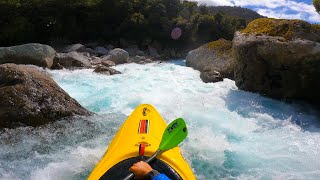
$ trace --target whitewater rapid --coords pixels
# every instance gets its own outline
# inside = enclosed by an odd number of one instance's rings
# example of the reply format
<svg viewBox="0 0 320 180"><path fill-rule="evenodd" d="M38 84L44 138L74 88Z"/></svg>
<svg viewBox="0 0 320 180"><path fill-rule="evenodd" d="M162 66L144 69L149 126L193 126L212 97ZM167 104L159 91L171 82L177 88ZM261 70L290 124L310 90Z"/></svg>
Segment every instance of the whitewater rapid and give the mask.
<svg viewBox="0 0 320 180"><path fill-rule="evenodd" d="M184 66L182 62L175 61L170 63L153 63L145 65L131 64L119 65L114 68L123 73L119 75L109 76L93 73L92 69L70 71L68 70L48 71L59 85L83 106L98 114L91 117L78 117L62 120L39 128L23 127L0 132L0 179L22 179L43 180L85 179L104 153L117 130L138 104L147 103L152 104L168 122L178 117L182 117L186 120L189 130L188 138L181 146L183 155L190 164L198 179L318 179L320 175L320 121L319 114L307 105L289 104L263 97L259 95L238 90L233 81L226 79L222 82L204 84L199 77L199 72Z"/></svg>

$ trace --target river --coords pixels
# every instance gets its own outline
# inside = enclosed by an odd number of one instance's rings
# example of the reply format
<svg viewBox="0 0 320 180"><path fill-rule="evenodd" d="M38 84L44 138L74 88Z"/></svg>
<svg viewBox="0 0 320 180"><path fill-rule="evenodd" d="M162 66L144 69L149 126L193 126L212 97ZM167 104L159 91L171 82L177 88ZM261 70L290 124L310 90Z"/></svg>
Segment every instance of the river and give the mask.
<svg viewBox="0 0 320 180"><path fill-rule="evenodd" d="M95 74L92 69L78 70L73 71L65 70L48 71L59 85L83 106L98 114L91 117L75 117L71 119L66 119L40 127L21 127L0 132L0 179L62 180L67 179L85 179L104 153L113 137L126 118L139 104L146 103L152 104L168 122L178 117L182 117L186 120L189 130L188 138L181 144L182 153L194 171L198 179L318 179L320 175L320 117L318 113L306 104L287 103L271 99L252 93L238 90L234 81L226 79L222 82L205 84L200 79L199 72L184 66L184 61L172 61L168 63L153 63L145 65L131 64L118 65L114 68L123 73L119 75L110 76Z"/></svg>

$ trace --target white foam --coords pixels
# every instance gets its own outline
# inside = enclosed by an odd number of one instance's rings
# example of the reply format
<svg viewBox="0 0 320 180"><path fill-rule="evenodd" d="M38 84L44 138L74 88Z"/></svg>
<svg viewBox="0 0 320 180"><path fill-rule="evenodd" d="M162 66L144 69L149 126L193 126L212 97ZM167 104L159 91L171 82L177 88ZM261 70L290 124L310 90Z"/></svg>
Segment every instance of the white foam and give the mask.
<svg viewBox="0 0 320 180"><path fill-rule="evenodd" d="M320 175L320 161L318 161L320 154L320 140L319 119L316 113L306 106L292 105L263 97L259 95L238 90L233 81L226 79L222 82L204 84L199 77L199 72L187 67L164 63L154 63L145 65L131 64L121 65L114 67L123 74L111 76L99 75L90 70L71 70L48 71L61 87L88 109L95 111L98 115L88 118L83 118L70 122L63 121L40 128L19 128L7 131L0 135L0 157L0 179L10 178L25 179L85 179L104 152L108 144L126 117L141 103L148 103L153 104L168 122L178 117L182 117L186 120L189 130L189 135L187 139L182 145L183 154L194 170L198 179L317 179Z"/></svg>

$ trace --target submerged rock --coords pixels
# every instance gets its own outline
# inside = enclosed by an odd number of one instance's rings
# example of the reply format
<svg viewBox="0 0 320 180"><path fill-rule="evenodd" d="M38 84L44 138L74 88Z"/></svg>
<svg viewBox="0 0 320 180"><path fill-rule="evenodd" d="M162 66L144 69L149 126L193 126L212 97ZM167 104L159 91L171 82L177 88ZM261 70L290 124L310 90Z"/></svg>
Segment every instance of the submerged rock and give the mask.
<svg viewBox="0 0 320 180"><path fill-rule="evenodd" d="M318 91L320 75L319 71L320 67L320 29L306 22L297 20L257 19L249 24L247 28L241 32L237 32L234 39L233 44L236 62L235 69L235 78L236 84L240 89L253 92L257 92L270 97L282 99L294 99L305 100L314 103L319 104L320 99L320 95Z"/></svg>
<svg viewBox="0 0 320 180"><path fill-rule="evenodd" d="M37 66L50 68L52 66L54 57L56 56L56 52L51 46L33 43L31 44L27 44L9 47L1 47L0 50L0 64L8 63L23 64L30 64L37 65Z"/></svg>
<svg viewBox="0 0 320 180"><path fill-rule="evenodd" d="M233 74L234 70L234 63L235 61L232 52L232 42L222 39L209 43L189 52L186 58L186 65L198 70L202 73L201 77L204 82L215 82L218 80L224 80L220 78L210 78L212 73L216 71L221 74L219 75L224 78L235 79Z"/></svg>
<svg viewBox="0 0 320 180"><path fill-rule="evenodd" d="M111 75L120 74L122 73L118 71L109 67L103 66L104 65L100 65L96 67L94 71L94 72L102 74Z"/></svg>
<svg viewBox="0 0 320 180"><path fill-rule="evenodd" d="M44 72L41 72L39 68L33 66L9 64L0 65L0 128L9 127L13 127L23 125L32 126L36 126L59 120L60 118L78 115L83 115L87 116L92 114L88 110L84 109L77 101L72 98L51 79L49 75Z"/></svg>

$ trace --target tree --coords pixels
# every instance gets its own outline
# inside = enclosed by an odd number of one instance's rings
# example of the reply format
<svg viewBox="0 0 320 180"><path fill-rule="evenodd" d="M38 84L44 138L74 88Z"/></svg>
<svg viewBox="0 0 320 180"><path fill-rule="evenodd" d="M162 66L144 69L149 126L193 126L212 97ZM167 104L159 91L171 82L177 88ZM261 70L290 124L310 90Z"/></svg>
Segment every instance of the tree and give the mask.
<svg viewBox="0 0 320 180"><path fill-rule="evenodd" d="M313 4L315 8L317 13L319 13L320 11L320 0L313 0Z"/></svg>

